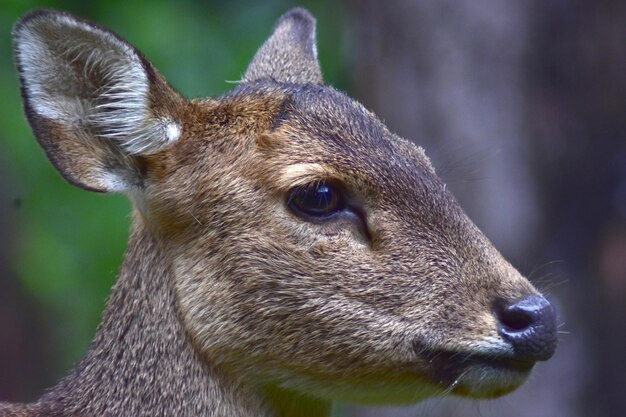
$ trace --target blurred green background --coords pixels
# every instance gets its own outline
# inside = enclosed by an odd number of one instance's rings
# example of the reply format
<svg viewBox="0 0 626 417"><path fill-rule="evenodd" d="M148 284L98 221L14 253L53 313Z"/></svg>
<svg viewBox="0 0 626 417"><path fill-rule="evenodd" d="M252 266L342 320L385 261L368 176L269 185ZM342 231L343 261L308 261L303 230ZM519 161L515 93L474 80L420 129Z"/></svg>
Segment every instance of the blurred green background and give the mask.
<svg viewBox="0 0 626 417"><path fill-rule="evenodd" d="M36 318L40 323L40 332L46 333L46 349L52 359L45 364L45 385L50 385L81 357L94 333L107 295L120 266L129 228L130 204L124 196L89 193L67 184L46 159L32 135L23 115L17 77L11 59L11 42L9 33L14 22L28 10L38 7L51 7L63 9L111 28L143 52L177 90L187 97L216 96L232 88L227 80L239 80L253 54L270 32L276 18L296 4L286 0L258 1L132 1L120 0L98 1L28 1L4 0L0 5L0 90L4 94L0 103L0 169L3 210L4 241L10 241L8 271L3 270L2 285L9 285L7 278L14 275L20 290L44 316ZM336 86L344 86L343 62L339 57L342 8L330 1L299 1L298 5L306 6L318 17L320 54L326 79ZM18 398L32 398L42 387L30 392L14 392ZM18 314L3 317L8 321L21 319ZM33 339L27 335L22 343L32 343ZM15 349L31 349L25 345Z"/></svg>

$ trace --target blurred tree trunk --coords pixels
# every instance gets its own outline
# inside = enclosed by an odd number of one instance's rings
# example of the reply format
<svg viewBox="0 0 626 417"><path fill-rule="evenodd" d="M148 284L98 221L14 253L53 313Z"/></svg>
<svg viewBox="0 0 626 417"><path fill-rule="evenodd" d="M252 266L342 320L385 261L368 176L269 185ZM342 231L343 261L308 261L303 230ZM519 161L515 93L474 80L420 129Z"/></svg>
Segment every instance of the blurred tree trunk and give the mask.
<svg viewBox="0 0 626 417"><path fill-rule="evenodd" d="M544 215L541 241L545 242L544 252L550 257L564 260L560 268L568 279L572 296L563 310L569 321L566 327L571 333L564 339L568 344L584 338L587 346L579 377L583 386L577 401L583 416L623 416L626 408L626 362L624 358L626 345L626 2L617 0L597 1L579 1L553 0L549 2L537 2L533 7L532 48L528 61L528 112L534 148L533 168Z"/></svg>

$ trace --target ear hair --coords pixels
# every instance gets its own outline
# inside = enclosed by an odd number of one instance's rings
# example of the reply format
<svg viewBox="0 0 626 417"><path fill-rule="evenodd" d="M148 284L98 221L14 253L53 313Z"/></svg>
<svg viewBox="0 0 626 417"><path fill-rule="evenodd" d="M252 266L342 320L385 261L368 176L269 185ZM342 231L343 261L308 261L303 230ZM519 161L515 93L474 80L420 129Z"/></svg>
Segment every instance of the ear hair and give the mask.
<svg viewBox="0 0 626 417"><path fill-rule="evenodd" d="M29 13L16 24L13 32L15 57L21 80L25 111L37 138L51 160L68 180L85 188L101 191L117 191L131 185L126 182L138 172L131 157L159 152L180 137L182 126L177 109L184 102L135 48L108 30L64 12L43 9Z"/></svg>
<svg viewBox="0 0 626 417"><path fill-rule="evenodd" d="M300 8L294 8L282 16L277 22L271 35L256 53L244 76L244 81L253 81L264 78L269 78L280 82L291 83L305 83L322 84L323 80L319 62L317 57L316 38L316 20L307 10Z"/></svg>

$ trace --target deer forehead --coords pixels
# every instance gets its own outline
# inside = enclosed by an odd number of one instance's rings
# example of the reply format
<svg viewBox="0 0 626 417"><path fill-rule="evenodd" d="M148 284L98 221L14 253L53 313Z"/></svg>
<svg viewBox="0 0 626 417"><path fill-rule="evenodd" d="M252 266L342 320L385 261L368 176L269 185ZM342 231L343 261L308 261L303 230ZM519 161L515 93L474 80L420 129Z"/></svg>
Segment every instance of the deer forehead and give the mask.
<svg viewBox="0 0 626 417"><path fill-rule="evenodd" d="M263 187L286 191L292 187L321 179L338 180L373 198L387 190L396 195L402 188L402 194L413 193L424 181L424 177L436 177L432 165L422 149L394 135L370 112L357 102L329 87L313 85L288 86L265 81L255 85L246 84L219 100L196 103L196 110L191 112L183 131L183 139L168 151L173 154L172 169L178 169L183 159L205 166L206 170L222 170L231 176L242 175L255 180Z"/></svg>

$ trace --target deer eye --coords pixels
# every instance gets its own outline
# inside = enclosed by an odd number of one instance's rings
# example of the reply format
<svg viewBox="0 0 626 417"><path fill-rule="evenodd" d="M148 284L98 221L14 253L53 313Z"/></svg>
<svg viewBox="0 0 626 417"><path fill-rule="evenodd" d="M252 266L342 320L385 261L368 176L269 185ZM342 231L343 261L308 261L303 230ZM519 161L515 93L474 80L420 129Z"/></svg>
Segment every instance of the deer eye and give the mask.
<svg viewBox="0 0 626 417"><path fill-rule="evenodd" d="M345 203L341 192L338 187L326 181L319 181L302 186L295 187L289 191L287 204L290 210L300 217L322 219L329 217L345 208Z"/></svg>

